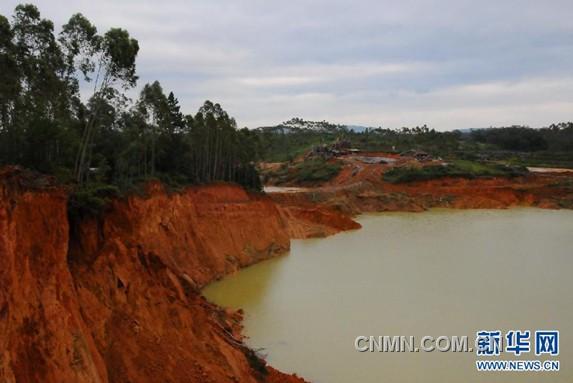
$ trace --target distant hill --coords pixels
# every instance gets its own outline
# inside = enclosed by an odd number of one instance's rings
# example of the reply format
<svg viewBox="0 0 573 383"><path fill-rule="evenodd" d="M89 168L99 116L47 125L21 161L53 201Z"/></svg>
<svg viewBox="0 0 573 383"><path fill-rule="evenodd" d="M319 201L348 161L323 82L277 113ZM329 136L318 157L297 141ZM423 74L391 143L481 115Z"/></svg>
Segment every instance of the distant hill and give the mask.
<svg viewBox="0 0 573 383"><path fill-rule="evenodd" d="M326 121L309 121L299 118L293 118L274 126L259 127L258 130L267 131L271 131L277 133L282 133L286 134L296 132L306 131L321 132L332 132L345 131L347 126L330 123Z"/></svg>
<svg viewBox="0 0 573 383"><path fill-rule="evenodd" d="M269 131L286 134L296 132L307 131L333 133L351 131L361 133L370 128L368 127L357 125L350 125L336 124L325 121L311 121L296 117L274 126L259 127L258 130L265 131Z"/></svg>

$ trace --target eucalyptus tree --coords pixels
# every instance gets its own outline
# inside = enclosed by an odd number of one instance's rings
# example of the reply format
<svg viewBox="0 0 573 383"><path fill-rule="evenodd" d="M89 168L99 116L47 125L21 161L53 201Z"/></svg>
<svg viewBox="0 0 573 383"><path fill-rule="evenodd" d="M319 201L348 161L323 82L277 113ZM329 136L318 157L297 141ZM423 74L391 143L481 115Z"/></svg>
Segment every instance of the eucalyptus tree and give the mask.
<svg viewBox="0 0 573 383"><path fill-rule="evenodd" d="M169 106L168 101L159 82L156 81L151 84L146 84L143 88L136 106L137 112L141 114L145 122L142 127L143 131L143 137L146 149L149 147L150 156L149 161L150 176L154 176L156 167L157 157L157 141L159 135L168 134L171 130L171 123L169 117Z"/></svg>
<svg viewBox="0 0 573 383"><path fill-rule="evenodd" d="M166 173L171 172L177 178L186 180L188 182L192 179L191 160L192 143L189 137L190 127L192 122L186 120L182 112L178 100L172 91L167 97L167 112L165 128L158 138L158 145L159 149L158 153L157 168L159 172Z"/></svg>
<svg viewBox="0 0 573 383"><path fill-rule="evenodd" d="M84 76L84 80L93 84L92 99L105 99L110 100L118 93L111 91L117 86L126 89L135 86L137 80L135 63L139 48L138 40L132 39L127 31L119 28L112 28L102 36L97 35L97 29L84 17L80 14L75 14L63 28L60 39L67 52L66 61L75 69L80 71ZM96 101L93 108L89 111L89 115L85 123L78 148L74 169L75 180L80 184L84 182L89 164L87 160L89 151L93 138L101 103Z"/></svg>
<svg viewBox="0 0 573 383"><path fill-rule="evenodd" d="M144 86L135 105L126 97L126 91L136 85L136 59L140 45L124 29L114 28L101 35L93 24L80 13L74 14L56 36L53 23L43 18L36 7L30 4L17 6L11 20L0 14L0 164L13 163L56 175L63 181L76 183L81 191L96 189L106 183L128 187L142 178L151 176L179 184L212 182L216 180L243 181L257 175L252 163L255 157L252 140L258 136L236 129L236 123L219 104L206 101L195 116L184 115L173 91L166 96L158 81ZM89 94L82 94L87 87Z"/></svg>
<svg viewBox="0 0 573 383"><path fill-rule="evenodd" d="M50 172L59 166L65 166L67 150L72 143L64 142L70 139L71 114L73 90L63 77L66 67L63 53L54 35L54 27L52 22L42 18L37 8L29 4L16 6L11 23L5 16L0 16L0 94L0 162L17 163Z"/></svg>
<svg viewBox="0 0 573 383"><path fill-rule="evenodd" d="M6 17L0 15L0 68L3 68L0 72L0 133L8 129L12 119L11 117L17 95L20 93L21 88L19 79L20 77L20 71L16 60L15 51L15 47L13 43L13 32L10 23Z"/></svg>

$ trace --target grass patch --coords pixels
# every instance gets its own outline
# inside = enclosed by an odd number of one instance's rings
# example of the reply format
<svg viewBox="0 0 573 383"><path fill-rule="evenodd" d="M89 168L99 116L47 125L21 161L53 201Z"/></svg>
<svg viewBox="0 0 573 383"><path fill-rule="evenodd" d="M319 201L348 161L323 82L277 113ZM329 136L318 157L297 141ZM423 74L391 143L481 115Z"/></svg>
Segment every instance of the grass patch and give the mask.
<svg viewBox="0 0 573 383"><path fill-rule="evenodd" d="M400 183L436 179L446 177L459 177L472 179L482 177L514 177L523 175L527 173L527 169L523 167L513 167L500 164L496 164L477 162L466 160L456 160L446 165L437 165L421 167L400 167L394 168L384 173L383 178L386 181L392 183Z"/></svg>
<svg viewBox="0 0 573 383"><path fill-rule="evenodd" d="M339 161L326 160L318 158L313 158L290 166L285 162L280 168L275 171L265 174L265 178L272 181L277 184L287 184L306 185L325 182L330 180L337 176L342 167L342 163Z"/></svg>
<svg viewBox="0 0 573 383"><path fill-rule="evenodd" d="M335 177L340 171L342 166L340 162L329 162L322 159L313 159L311 160L307 160L300 163L295 166L296 174L296 178L298 182L303 183L325 182Z"/></svg>

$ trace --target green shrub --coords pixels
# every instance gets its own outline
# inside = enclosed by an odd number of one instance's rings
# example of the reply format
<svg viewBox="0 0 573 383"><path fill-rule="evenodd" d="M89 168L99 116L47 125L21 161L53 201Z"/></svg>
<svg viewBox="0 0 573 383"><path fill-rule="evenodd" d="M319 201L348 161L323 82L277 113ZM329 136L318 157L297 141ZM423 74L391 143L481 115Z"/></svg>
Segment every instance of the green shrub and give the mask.
<svg viewBox="0 0 573 383"><path fill-rule="evenodd" d="M277 184L311 184L329 181L339 173L342 167L342 162L333 160L329 161L319 158L308 159L290 166L288 163L283 163L278 169L264 173L264 177L266 181L271 181Z"/></svg>
<svg viewBox="0 0 573 383"><path fill-rule="evenodd" d="M527 169L520 167L512 167L501 164L494 164L470 161L468 160L456 160L448 164L419 167L396 167L384 173L383 178L386 181L392 183L399 183L428 180L446 177L460 177L464 178L491 177L513 177L523 175L527 173Z"/></svg>
<svg viewBox="0 0 573 383"><path fill-rule="evenodd" d="M98 215L103 211L112 198L119 196L120 192L116 186L105 184L88 184L83 187L71 193L68 202L68 214L73 218L88 215Z"/></svg>
<svg viewBox="0 0 573 383"><path fill-rule="evenodd" d="M335 162L331 163L322 159L312 159L301 162L295 166L295 180L300 183L304 183L325 182L335 177L340 171L342 166L340 162Z"/></svg>

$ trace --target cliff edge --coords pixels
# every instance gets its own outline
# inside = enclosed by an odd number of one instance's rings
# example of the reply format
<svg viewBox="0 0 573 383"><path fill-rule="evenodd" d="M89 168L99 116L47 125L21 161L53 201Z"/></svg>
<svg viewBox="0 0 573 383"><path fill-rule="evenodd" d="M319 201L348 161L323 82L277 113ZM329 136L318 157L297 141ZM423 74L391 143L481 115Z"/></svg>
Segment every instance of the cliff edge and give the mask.
<svg viewBox="0 0 573 383"><path fill-rule="evenodd" d="M285 219L285 212L266 196L247 193L238 186L224 184L190 188L180 193L169 194L157 183L148 184L147 194L114 201L101 217L82 218L70 224L67 213L67 192L48 179L30 175L17 167L0 170L0 351L0 381L8 383L41 382L45 383L168 382L304 382L301 378L281 373L268 366L242 343L241 313L220 308L206 301L199 290L203 285L243 267L289 250L291 228ZM318 229L309 229L312 216L302 218L306 226L299 234L309 230L314 234L331 233L334 229L325 230L327 222L321 222Z"/></svg>

